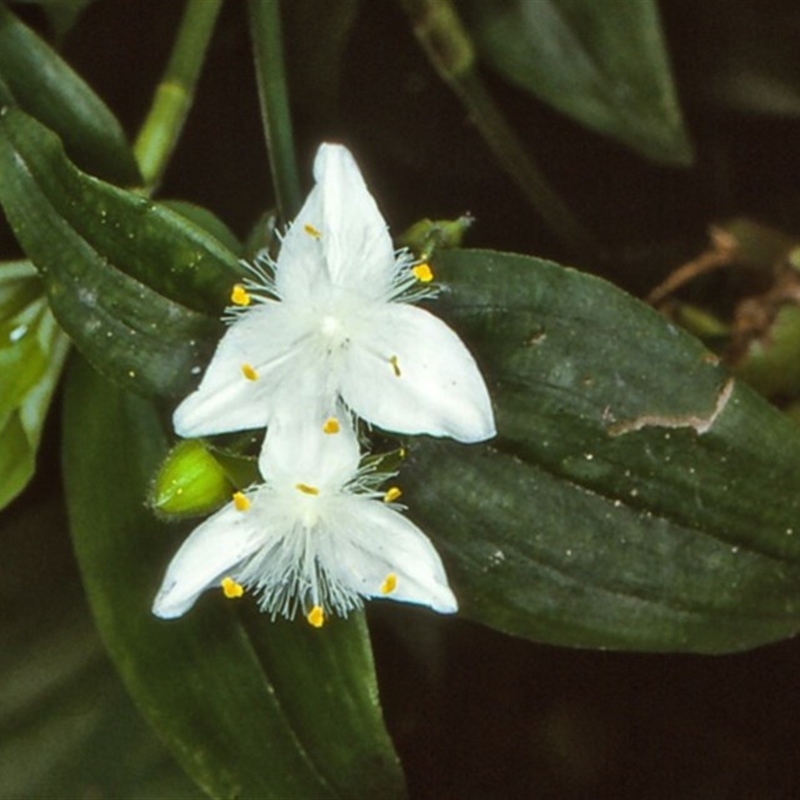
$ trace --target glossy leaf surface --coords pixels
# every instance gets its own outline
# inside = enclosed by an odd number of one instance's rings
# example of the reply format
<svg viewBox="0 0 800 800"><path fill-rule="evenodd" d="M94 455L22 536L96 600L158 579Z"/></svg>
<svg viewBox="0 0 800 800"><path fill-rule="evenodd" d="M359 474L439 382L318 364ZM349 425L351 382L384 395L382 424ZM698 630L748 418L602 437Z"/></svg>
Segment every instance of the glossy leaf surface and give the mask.
<svg viewBox="0 0 800 800"><path fill-rule="evenodd" d="M53 312L82 353L109 378L142 394L183 395L206 363L223 326L216 319L228 300L231 285L243 274L236 257L215 238L183 216L155 203L80 173L67 159L56 136L19 110L7 109L0 119L0 202L20 243L43 276Z"/></svg>
<svg viewBox="0 0 800 800"><path fill-rule="evenodd" d="M412 515L442 549L464 616L515 634L563 645L671 651L723 652L747 649L800 631L800 429L745 386L732 380L703 346L639 302L600 279L533 258L482 251L444 252L436 261L437 274L450 284L435 308L469 341L489 380L497 412L498 438L484 446L466 447L439 440L417 445L401 474Z"/></svg>
<svg viewBox="0 0 800 800"><path fill-rule="evenodd" d="M397 797L403 794L402 776L381 720L368 637L360 614L313 631L303 623L273 624L263 615L251 614L250 599L239 600L244 625L234 604L211 592L181 619L169 621L155 619L149 609L168 561L188 529L159 523L142 503L149 482L167 450L158 416L147 402L108 384L83 362L77 362L68 382L64 418L64 458L70 529L85 585L99 630L133 698L191 776L214 798Z"/></svg>

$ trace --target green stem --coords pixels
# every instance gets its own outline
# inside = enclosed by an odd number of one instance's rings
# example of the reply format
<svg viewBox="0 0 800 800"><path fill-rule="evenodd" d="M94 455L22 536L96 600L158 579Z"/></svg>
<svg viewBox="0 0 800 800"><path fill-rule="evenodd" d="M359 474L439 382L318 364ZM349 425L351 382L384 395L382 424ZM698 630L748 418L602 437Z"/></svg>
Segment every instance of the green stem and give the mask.
<svg viewBox="0 0 800 800"><path fill-rule="evenodd" d="M602 253L599 244L571 212L565 203L544 176L531 156L525 149L480 79L476 66L476 60L472 41L457 14L451 0L398 0L412 20L415 33L432 64L442 78L452 89L469 112L471 118L500 165L516 183L553 232L568 250L584 259L595 260Z"/></svg>
<svg viewBox="0 0 800 800"><path fill-rule="evenodd" d="M134 145L134 153L143 176L146 191L151 194L160 182L181 132L187 115L193 101L194 93L207 49L221 5L223 0L187 0L183 16L167 67L153 98L152 104Z"/></svg>
<svg viewBox="0 0 800 800"><path fill-rule="evenodd" d="M294 217L299 210L302 200L295 153L284 65L279 0L249 0L251 31L261 111L279 215L285 223Z"/></svg>

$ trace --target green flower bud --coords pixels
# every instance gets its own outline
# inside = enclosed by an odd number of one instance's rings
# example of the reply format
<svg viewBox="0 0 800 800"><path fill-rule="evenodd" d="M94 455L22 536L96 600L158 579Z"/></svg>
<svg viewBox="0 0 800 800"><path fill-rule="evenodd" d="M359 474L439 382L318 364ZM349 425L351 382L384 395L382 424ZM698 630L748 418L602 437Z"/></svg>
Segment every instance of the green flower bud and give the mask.
<svg viewBox="0 0 800 800"><path fill-rule="evenodd" d="M224 468L201 440L185 440L176 445L169 453L156 476L151 489L150 504L154 510L168 516L192 516L208 514L230 501L235 489Z"/></svg>
<svg viewBox="0 0 800 800"><path fill-rule="evenodd" d="M424 219L419 221L406 230L397 240L398 246L407 247L423 260L429 258L437 248L445 249L459 247L465 233L474 222L474 218L468 213L455 220L436 220Z"/></svg>

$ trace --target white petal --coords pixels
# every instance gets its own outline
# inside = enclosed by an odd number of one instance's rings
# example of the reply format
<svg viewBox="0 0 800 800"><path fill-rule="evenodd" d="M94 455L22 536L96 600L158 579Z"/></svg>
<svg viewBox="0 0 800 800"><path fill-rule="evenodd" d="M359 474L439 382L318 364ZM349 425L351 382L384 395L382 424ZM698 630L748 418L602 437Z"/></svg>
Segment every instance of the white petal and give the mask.
<svg viewBox="0 0 800 800"><path fill-rule="evenodd" d="M386 597L393 600L421 604L441 613L454 613L459 606L449 586L441 559L429 539L412 522L383 502L351 496L342 498L331 517L324 522L330 529L331 552L324 555L326 572L342 585L366 597ZM396 582L392 591L384 594L385 582L391 574Z"/></svg>
<svg viewBox="0 0 800 800"><path fill-rule="evenodd" d="M190 609L203 591L219 584L222 578L236 570L237 566L263 545L266 533L262 525L264 519L253 514L253 510L239 511L231 503L197 527L185 541L170 563L152 609L155 615L164 618L174 618L182 615Z"/></svg>
<svg viewBox="0 0 800 800"><path fill-rule="evenodd" d="M278 489L293 492L298 482L316 488L326 493L338 493L356 474L360 459L360 452L349 414L332 398L321 396L314 400L281 407L271 422L259 461L259 468L266 481ZM326 433L326 424L334 420L336 432Z"/></svg>
<svg viewBox="0 0 800 800"><path fill-rule="evenodd" d="M334 284L371 297L386 297L391 288L395 270L394 247L384 219L367 187L351 152L342 145L322 144L315 159L314 172L322 196L321 243L324 248L329 273Z"/></svg>
<svg viewBox="0 0 800 800"><path fill-rule="evenodd" d="M456 334L440 320L423 309L398 303L384 305L375 315L368 340L353 341L342 373L341 388L343 399L362 418L386 430L412 434L426 433L435 436L450 436L465 443L481 441L496 435L494 419L487 388L473 358Z"/></svg>
<svg viewBox="0 0 800 800"><path fill-rule="evenodd" d="M308 304L311 299L323 296L329 291L331 282L325 257L325 252L321 238L323 223L323 192L321 186L315 186L307 198L299 213L283 237L276 264L275 283L278 296L283 300L294 303Z"/></svg>
<svg viewBox="0 0 800 800"><path fill-rule="evenodd" d="M230 327L220 342L198 389L186 398L175 411L173 421L175 430L180 436L191 437L265 427L276 404L289 376L300 366L304 367L304 331L286 305L268 300L248 309ZM254 381L244 374L249 368L255 376Z"/></svg>

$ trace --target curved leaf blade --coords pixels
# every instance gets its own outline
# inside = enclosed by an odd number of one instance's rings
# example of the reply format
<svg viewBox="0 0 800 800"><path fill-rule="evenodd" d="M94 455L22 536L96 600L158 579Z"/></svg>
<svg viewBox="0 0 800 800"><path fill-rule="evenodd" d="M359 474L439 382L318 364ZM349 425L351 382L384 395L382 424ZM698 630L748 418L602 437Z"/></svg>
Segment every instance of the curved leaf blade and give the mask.
<svg viewBox="0 0 800 800"><path fill-rule="evenodd" d="M61 136L70 155L87 170L117 183L133 185L141 182L139 171L122 127L106 105L51 47L20 21L0 2L0 83L6 87L4 103L14 102Z"/></svg>
<svg viewBox="0 0 800 800"><path fill-rule="evenodd" d="M362 619L328 625L315 639L299 625L273 625L263 615L246 623L251 635L238 620L233 608L219 597L205 597L191 613L176 621L157 620L149 608L170 554L177 546L176 536L145 509L142 502L149 480L166 452L166 443L157 414L149 403L109 385L82 362L77 362L67 381L64 415L64 461L70 528L84 582L101 635L137 705L162 736L186 771L213 797L367 797L366 787L381 786L380 796L402 797L402 779L389 741L382 726L370 651ZM173 532L183 536L187 529L172 527Z"/></svg>
<svg viewBox="0 0 800 800"><path fill-rule="evenodd" d="M41 280L30 262L0 263L0 510L9 504L24 488L34 473L37 450L48 409L68 351L68 339L56 323L47 305Z"/></svg>
<svg viewBox="0 0 800 800"><path fill-rule="evenodd" d="M222 329L217 317L228 300L231 285L244 274L236 257L213 237L185 217L140 196L122 190L81 173L66 158L57 137L18 109L7 109L0 116L0 202L22 247L42 274L54 314L80 350L107 377L142 394L183 395L206 363Z"/></svg>
<svg viewBox="0 0 800 800"><path fill-rule="evenodd" d="M693 151L683 121L671 73L655 0L617 0L611 4L588 0L497 0L492 3L472 2L468 7L480 53L499 73L587 127L619 141L650 160L670 165L687 166L693 162Z"/></svg>
<svg viewBox="0 0 800 800"><path fill-rule="evenodd" d="M404 477L415 516L446 554L449 571L466 616L512 633L557 644L669 651L725 652L744 649L795 634L800 628L800 501L800 429L745 386L733 382L703 346L639 302L600 279L533 258L481 251L442 252L436 270L449 285L441 304L458 331L467 337L493 383L499 434L495 441L478 448L431 441L417 447Z"/></svg>

